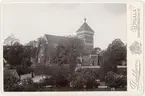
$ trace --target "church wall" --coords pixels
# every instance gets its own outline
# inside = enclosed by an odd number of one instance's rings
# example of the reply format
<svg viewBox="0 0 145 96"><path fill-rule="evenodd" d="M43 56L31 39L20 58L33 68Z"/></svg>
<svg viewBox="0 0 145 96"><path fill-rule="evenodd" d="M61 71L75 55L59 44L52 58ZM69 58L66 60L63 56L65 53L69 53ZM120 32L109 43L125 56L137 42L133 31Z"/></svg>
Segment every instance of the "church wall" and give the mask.
<svg viewBox="0 0 145 96"><path fill-rule="evenodd" d="M39 51L38 55L39 53L38 58L38 62L39 64L48 65L49 64L51 55L50 55L53 51L54 53L55 48L55 44L54 44L50 42L45 40L43 43L42 42L39 50Z"/></svg>

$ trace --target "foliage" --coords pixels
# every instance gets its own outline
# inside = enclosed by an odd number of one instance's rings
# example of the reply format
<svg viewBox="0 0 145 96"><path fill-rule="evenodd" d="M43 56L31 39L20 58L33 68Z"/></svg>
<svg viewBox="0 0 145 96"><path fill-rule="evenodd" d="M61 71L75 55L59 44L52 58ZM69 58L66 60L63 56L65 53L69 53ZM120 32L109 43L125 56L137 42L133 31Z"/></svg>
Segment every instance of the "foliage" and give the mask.
<svg viewBox="0 0 145 96"><path fill-rule="evenodd" d="M11 35L7 37L4 41L4 45L11 46L17 43L19 43L19 39L17 39L12 33Z"/></svg>
<svg viewBox="0 0 145 96"><path fill-rule="evenodd" d="M107 49L102 51L99 55L100 55L99 58L100 61L99 62L101 66L100 67L101 74L99 75L101 75L101 79L104 79L104 74L105 74L109 71L117 72L117 68L118 62L123 61L127 62L126 61L126 54L127 56L126 51L127 53L126 47L123 42L119 39L115 39L108 47Z"/></svg>
<svg viewBox="0 0 145 96"><path fill-rule="evenodd" d="M28 79L24 79L21 81L22 85L31 84L33 84L34 83L32 79L30 78L26 78Z"/></svg>
<svg viewBox="0 0 145 96"><path fill-rule="evenodd" d="M109 45L107 49L110 53L111 54L111 58L117 61L118 59L118 61L122 60L126 60L126 47L123 42L119 39L115 39L112 43L112 44Z"/></svg>
<svg viewBox="0 0 145 96"><path fill-rule="evenodd" d="M64 45L60 44L58 45L56 50L56 54L54 58L53 59L53 63L56 63L61 66L61 65L65 64L69 64L69 69L70 67L71 72L74 72L75 66L76 68L77 61L77 57L81 55L83 53L84 43L79 39L75 37L68 37L67 43L62 44Z"/></svg>
<svg viewBox="0 0 145 96"><path fill-rule="evenodd" d="M30 47L30 53L31 57L35 60L35 63L38 63L36 62L38 58L38 53L41 47L42 42L42 38L38 38L38 40L34 40L30 41L25 45Z"/></svg>
<svg viewBox="0 0 145 96"><path fill-rule="evenodd" d="M4 74L4 91L13 91L19 88L18 82L20 81L15 77L9 74Z"/></svg>
<svg viewBox="0 0 145 96"><path fill-rule="evenodd" d="M56 64L52 64L51 66L37 65L35 69L34 68L34 73L37 75L43 75L50 76L50 78L47 78L41 81L41 83L45 84L43 85L49 84L47 85L51 84L49 85L63 86L67 86L68 84L68 77L70 73L69 69L67 68L63 68L60 66Z"/></svg>
<svg viewBox="0 0 145 96"><path fill-rule="evenodd" d="M127 84L127 80L126 76L120 75L111 71L107 72L107 74L105 78L105 83L106 81L107 86L111 87L120 88L118 87L123 87Z"/></svg>
<svg viewBox="0 0 145 96"><path fill-rule="evenodd" d="M39 84L42 86L52 85L56 85L55 80L54 78L50 77L49 78L47 77L43 79L41 80L40 80Z"/></svg>
<svg viewBox="0 0 145 96"><path fill-rule="evenodd" d="M7 61L9 65L10 63L11 67L17 67L15 66L20 65L27 66L27 67L31 65L32 64L30 60L31 56L30 55L30 50L28 46L24 46L20 44L15 44L17 45L9 46L4 46L4 57Z"/></svg>
<svg viewBox="0 0 145 96"><path fill-rule="evenodd" d="M33 69L31 68L26 67L22 66L16 66L17 73L20 75L27 74L33 72Z"/></svg>
<svg viewBox="0 0 145 96"><path fill-rule="evenodd" d="M38 75L45 75L45 74L47 71L50 72L49 67L42 65L39 64L34 67L36 68L33 68L35 74Z"/></svg>
<svg viewBox="0 0 145 96"><path fill-rule="evenodd" d="M40 84L34 83L32 79L30 78L25 79L20 82L19 79L18 79L15 77L9 74L4 74L4 91L35 91L41 89L39 88L43 88L42 87Z"/></svg>
<svg viewBox="0 0 145 96"><path fill-rule="evenodd" d="M71 76L72 81L71 82L71 86L75 88L85 88L83 87L87 88L91 88L95 87L99 85L96 81L97 78L98 80L98 76L99 75L95 74L95 72L90 69L81 69L79 70L74 74Z"/></svg>
<svg viewBox="0 0 145 96"><path fill-rule="evenodd" d="M39 83L34 83L32 79L31 78L27 78L27 79L22 80L20 84L19 83L19 87L15 90L13 91L40 91L38 90L43 89L43 85ZM19 88L19 89L18 90L18 88Z"/></svg>
<svg viewBox="0 0 145 96"><path fill-rule="evenodd" d="M68 68L62 68L62 67L58 67L57 70L55 70L56 68L55 67L52 67L50 68L51 69L51 75L50 76L51 76L50 80L54 80L55 81L55 84L56 86L67 86L68 85L68 76L69 76L70 72ZM52 68L52 69L51 69Z"/></svg>
<svg viewBox="0 0 145 96"><path fill-rule="evenodd" d="M93 53L95 53L99 54L101 52L101 48L97 47L93 49Z"/></svg>

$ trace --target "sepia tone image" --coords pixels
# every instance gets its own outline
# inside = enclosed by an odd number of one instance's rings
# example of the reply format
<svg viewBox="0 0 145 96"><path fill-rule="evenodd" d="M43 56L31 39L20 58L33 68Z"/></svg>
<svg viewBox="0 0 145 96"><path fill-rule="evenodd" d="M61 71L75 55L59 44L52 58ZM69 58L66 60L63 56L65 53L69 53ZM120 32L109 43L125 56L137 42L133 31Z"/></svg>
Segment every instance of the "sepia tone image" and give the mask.
<svg viewBox="0 0 145 96"><path fill-rule="evenodd" d="M56 91L127 91L127 52L126 45L127 47L126 32L126 3L4 3L3 6L3 79L3 88L5 92L26 92L28 91L33 92L37 92L41 91L45 92Z"/></svg>

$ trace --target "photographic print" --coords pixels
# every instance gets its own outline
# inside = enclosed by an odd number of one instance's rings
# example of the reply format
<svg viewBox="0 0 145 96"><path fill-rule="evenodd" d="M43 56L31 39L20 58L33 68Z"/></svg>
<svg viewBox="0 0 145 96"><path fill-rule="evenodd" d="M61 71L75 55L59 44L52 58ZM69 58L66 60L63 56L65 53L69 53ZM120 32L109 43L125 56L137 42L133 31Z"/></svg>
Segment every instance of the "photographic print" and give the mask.
<svg viewBox="0 0 145 96"><path fill-rule="evenodd" d="M128 38L127 31L127 4L125 3L3 3L3 69L3 91L6 92L61 92L76 92L81 91L85 92L92 91L90 92L110 91L108 92L117 91L123 91L127 92L129 83L132 88L136 88L136 84L133 80L128 83L128 59L127 54L128 46L127 42ZM140 45L137 41L129 45L129 50L134 54L140 54ZM133 71L135 76L137 71Z"/></svg>

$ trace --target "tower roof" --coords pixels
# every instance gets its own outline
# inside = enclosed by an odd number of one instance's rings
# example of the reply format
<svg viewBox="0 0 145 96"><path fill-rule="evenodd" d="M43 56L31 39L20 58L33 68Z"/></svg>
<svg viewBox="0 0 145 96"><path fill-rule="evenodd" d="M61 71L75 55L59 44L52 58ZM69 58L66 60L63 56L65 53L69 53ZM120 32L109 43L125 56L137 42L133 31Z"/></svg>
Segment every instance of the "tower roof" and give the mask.
<svg viewBox="0 0 145 96"><path fill-rule="evenodd" d="M87 31L94 32L86 22L86 18L85 17L83 25L75 32L83 31Z"/></svg>

